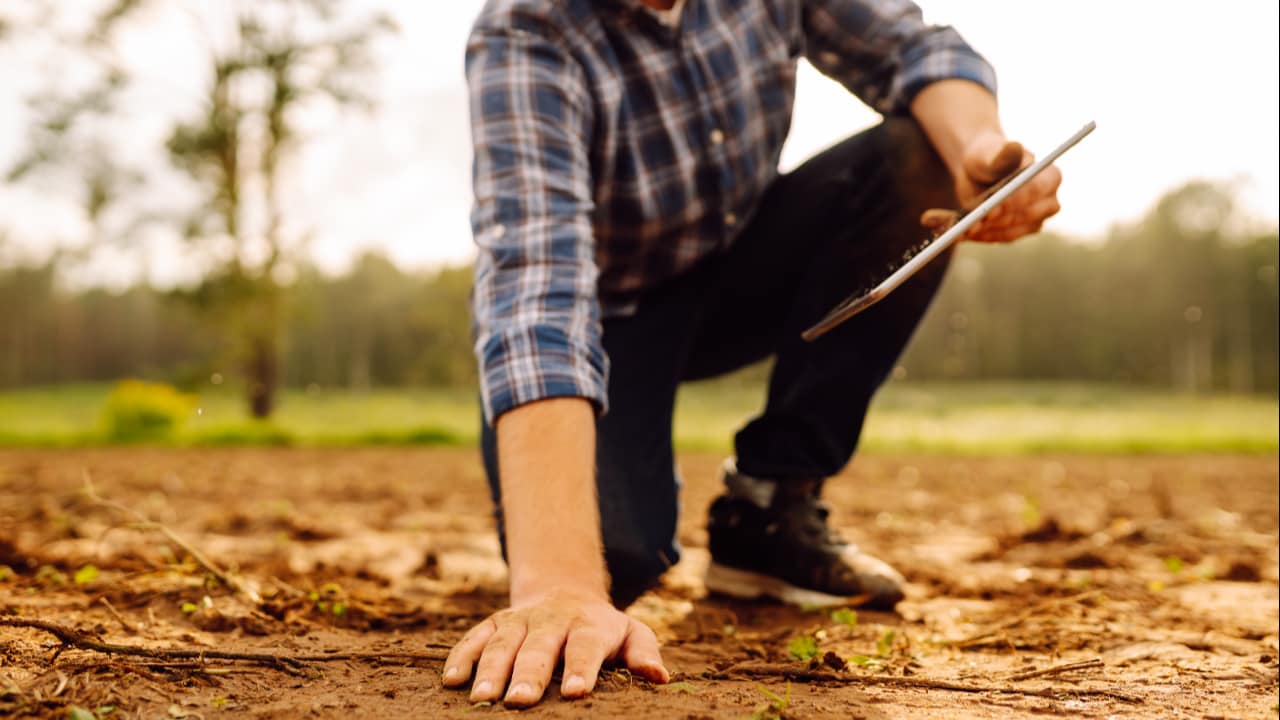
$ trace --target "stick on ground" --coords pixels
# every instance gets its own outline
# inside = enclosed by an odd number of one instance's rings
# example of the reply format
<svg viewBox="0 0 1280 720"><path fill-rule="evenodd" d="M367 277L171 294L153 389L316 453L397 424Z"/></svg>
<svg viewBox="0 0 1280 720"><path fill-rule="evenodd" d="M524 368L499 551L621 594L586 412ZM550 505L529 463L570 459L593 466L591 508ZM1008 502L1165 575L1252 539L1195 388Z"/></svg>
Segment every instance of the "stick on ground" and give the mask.
<svg viewBox="0 0 1280 720"><path fill-rule="evenodd" d="M186 552L205 570L212 575L220 582L234 591L243 595L256 604L261 602L260 594L241 580L223 570L200 550L190 543L186 541L165 525L151 520L142 513L121 503L107 499L97 494L87 469L84 473L84 495L97 505L109 508L135 519L140 528L158 530L172 543Z"/></svg>
<svg viewBox="0 0 1280 720"><path fill-rule="evenodd" d="M963 649L981 644L1001 632L1016 627L1032 617L1041 613L1048 609L1065 604L1076 603L1102 595L1102 590L1092 590L1066 597L1050 599L1037 604L1013 617L1001 621L965 638L952 641L949 644L957 648Z"/></svg>
<svg viewBox="0 0 1280 720"><path fill-rule="evenodd" d="M1009 675L1005 679L1009 681L1018 681L1047 676L1085 669L1103 667L1103 662L1099 657L1088 660L1061 664L1040 669L1020 672Z"/></svg>
<svg viewBox="0 0 1280 720"><path fill-rule="evenodd" d="M780 678L798 682L834 682L848 684L882 685L973 693L993 692L1053 698L1065 696L1103 696L1129 703L1139 703L1139 698L1109 690L1084 688L1058 689L1027 689L1006 685L987 685L965 684L925 678L872 675L857 675L825 670L810 670L806 668L783 664L757 663L741 663L722 670L705 672L700 677L709 680L722 680L770 678Z"/></svg>
<svg viewBox="0 0 1280 720"><path fill-rule="evenodd" d="M277 667L296 674L309 663L328 662L349 660L383 662L400 661L425 661L438 662L446 659L447 653L436 651L421 653L358 653L328 652L320 654L292 655L268 653L251 653L189 648L150 648L102 642L76 629L46 621L26 618L0 617L0 626L38 629L53 635L65 646L100 653L168 660L205 660L210 659L251 662Z"/></svg>

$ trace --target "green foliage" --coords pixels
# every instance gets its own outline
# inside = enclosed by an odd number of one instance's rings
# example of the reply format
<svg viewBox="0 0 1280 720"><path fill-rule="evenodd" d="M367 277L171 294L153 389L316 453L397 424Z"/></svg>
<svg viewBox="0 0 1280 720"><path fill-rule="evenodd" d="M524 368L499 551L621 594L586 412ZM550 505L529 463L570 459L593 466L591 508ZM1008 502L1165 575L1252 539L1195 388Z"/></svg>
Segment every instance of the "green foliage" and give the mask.
<svg viewBox="0 0 1280 720"><path fill-rule="evenodd" d="M856 626L857 622L857 612L850 608L839 608L831 613L831 619L835 622L850 627Z"/></svg>
<svg viewBox="0 0 1280 720"><path fill-rule="evenodd" d="M113 151L122 144L101 129L122 124L101 121L121 111L121 95L147 79L133 76L118 57L127 32L115 32L117 26L129 24L155 3L147 0L115 0L88 22L69 23L53 2L27 30L51 49L39 65L78 68L74 91L50 86L27 98L31 119L25 150L4 173L13 183L36 173L64 171L82 185L80 196L96 242L106 245L134 243L137 230L148 224L167 224L204 252L203 278L193 287L174 293L197 311L198 325L223 340L220 360L232 362L245 378L244 388L254 417L263 418L272 412L279 378L280 343L287 299L281 291L280 276L300 264L308 241L307 221L286 216L279 194L306 135L295 131L299 105L370 108L373 100L365 94L377 64L371 45L396 27L383 13L341 14L333 3L274 0L233 4L211 12L191 9L192 22L177 27L197 34L186 39L197 42L209 32L220 39L204 55L207 63L194 86L197 112L193 116L164 118L169 127L163 147L174 167L186 174L197 201L180 210L161 213L117 201L148 179L134 159ZM0 321L0 346L29 340L23 333L8 334ZM25 371L21 347L0 367ZM31 302L6 303L0 286L0 307L28 306ZM109 212L125 222L98 222ZM62 336L65 328L52 327L51 335ZM143 351L143 364L153 362Z"/></svg>
<svg viewBox="0 0 1280 720"><path fill-rule="evenodd" d="M34 578L36 582L42 585L53 585L58 586L67 584L68 579L66 575L55 567L51 565L41 565L36 572Z"/></svg>
<svg viewBox="0 0 1280 720"><path fill-rule="evenodd" d="M1236 212L1229 188L1193 181L1166 194L1140 223L1114 227L1101 243L1079 243L1046 234L1005 247L964 246L957 253L947 281L901 363L909 378L1015 377L1044 379L1087 378L1099 381L1159 385L1185 391L1277 392L1277 356L1278 242L1274 228L1262 230Z"/></svg>
<svg viewBox="0 0 1280 720"><path fill-rule="evenodd" d="M685 681L677 681L659 687L664 690L671 692L685 694L696 694L701 691L695 684Z"/></svg>
<svg viewBox="0 0 1280 720"><path fill-rule="evenodd" d="M895 640L897 636L896 631L890 630L886 630L877 641L876 645L877 655L882 658L888 657L893 649Z"/></svg>
<svg viewBox="0 0 1280 720"><path fill-rule="evenodd" d="M757 685L757 690L766 697L767 703L755 709L749 720L781 720L790 703L791 697L791 685L789 680L786 684L785 694L780 696L762 685Z"/></svg>
<svg viewBox="0 0 1280 720"><path fill-rule="evenodd" d="M111 440L124 442L165 440L174 436L195 408L195 399L191 396L180 392L172 386L127 379L117 384L107 398L102 415L107 435Z"/></svg>
<svg viewBox="0 0 1280 720"><path fill-rule="evenodd" d="M789 642L787 648L790 655L797 660L806 662L817 656L818 652L817 639L811 635L802 635L794 638Z"/></svg>
<svg viewBox="0 0 1280 720"><path fill-rule="evenodd" d="M1039 383L982 383L954 384L892 383L879 394L864 431L862 446L871 452L993 454L1049 452L1275 452L1280 445L1280 417L1275 399L1261 397L1191 396L1121 387ZM270 424L248 421L240 399L227 390L206 388L200 389L200 414L189 419L181 432L163 442L182 445L354 445L358 444L465 445L476 443L480 422L475 390L438 388L372 389L367 392L310 389L286 391ZM112 442L101 434L100 409L111 387L99 384L0 391L0 445L57 447ZM675 443L678 449L728 451L734 431L757 411L763 396L753 389L698 382L682 389L676 411Z"/></svg>
<svg viewBox="0 0 1280 720"><path fill-rule="evenodd" d="M75 584L80 585L91 583L99 577L99 569L91 563L83 566L74 573L73 580Z"/></svg>
<svg viewBox="0 0 1280 720"><path fill-rule="evenodd" d="M195 440L195 444L206 446L287 446L297 443L294 434L273 423L256 421L232 426L214 428L202 433Z"/></svg>

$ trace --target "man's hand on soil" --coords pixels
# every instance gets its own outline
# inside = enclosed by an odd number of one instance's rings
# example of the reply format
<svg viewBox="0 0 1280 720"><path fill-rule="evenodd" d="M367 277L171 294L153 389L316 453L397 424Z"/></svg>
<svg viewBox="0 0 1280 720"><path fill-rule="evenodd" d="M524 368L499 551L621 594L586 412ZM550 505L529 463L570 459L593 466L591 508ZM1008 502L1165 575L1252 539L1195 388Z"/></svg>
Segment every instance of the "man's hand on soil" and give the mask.
<svg viewBox="0 0 1280 720"><path fill-rule="evenodd" d="M1049 167L993 210L966 234L966 239L991 243L1006 243L1039 231L1045 220L1059 211L1057 191L1062 179L1061 172L1055 167ZM1005 176L1034 162L1034 156L1023 148L1021 144L1006 139L1002 134L991 132L978 135L965 148L963 159L963 171L956 181L957 195L962 207L968 209L977 204L977 198L985 189Z"/></svg>
<svg viewBox="0 0 1280 720"><path fill-rule="evenodd" d="M603 662L616 658L634 673L656 683L666 683L670 677L662 661L656 636L650 628L614 608L607 599L589 594L557 590L520 603L494 614L472 629L457 643L446 661L443 679L445 687L463 687L476 669L470 696L472 702L495 701L502 697L506 705L516 707L533 706L543 695L558 660L563 656L565 663L560 693L565 698L579 698L591 693Z"/></svg>

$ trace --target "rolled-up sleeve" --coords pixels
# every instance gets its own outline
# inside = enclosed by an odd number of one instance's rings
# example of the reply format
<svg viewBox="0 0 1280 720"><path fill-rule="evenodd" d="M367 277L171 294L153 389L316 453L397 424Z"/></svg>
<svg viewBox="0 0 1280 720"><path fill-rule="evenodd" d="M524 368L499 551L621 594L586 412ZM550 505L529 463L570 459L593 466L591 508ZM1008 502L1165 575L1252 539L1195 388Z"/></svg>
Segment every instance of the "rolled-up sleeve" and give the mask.
<svg viewBox="0 0 1280 720"><path fill-rule="evenodd" d="M591 400L600 412L606 410L608 361L603 351L591 222L592 198L589 152L593 113L584 75L569 53L556 41L524 28L475 28L469 40L466 59L474 150L472 230L478 247L472 300L476 351L486 423L517 406L543 398L573 396Z"/></svg>
<svg viewBox="0 0 1280 720"><path fill-rule="evenodd" d="M905 112L914 96L927 85L938 80L959 78L977 83L996 93L996 74L988 62L968 45L953 28L926 24L918 6L908 0L805 0L803 18L807 58L818 70L841 83L871 107L884 114Z"/></svg>

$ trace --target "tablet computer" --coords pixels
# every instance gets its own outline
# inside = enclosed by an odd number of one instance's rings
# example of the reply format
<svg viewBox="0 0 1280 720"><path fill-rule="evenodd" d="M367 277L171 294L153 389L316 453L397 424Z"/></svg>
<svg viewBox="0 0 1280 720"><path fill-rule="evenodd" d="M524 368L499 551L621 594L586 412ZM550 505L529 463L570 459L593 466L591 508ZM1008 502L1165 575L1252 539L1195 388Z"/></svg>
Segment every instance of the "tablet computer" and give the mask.
<svg viewBox="0 0 1280 720"><path fill-rule="evenodd" d="M859 290L848 297L801 335L807 341L813 341L849 318L870 307L885 297L957 241L994 208L1052 164L1063 154L1095 129L1096 124L1091 121L1038 161L1008 176L982 194L977 205L967 212L958 212L956 221L944 232L925 239L909 248L898 262L888 267L883 279Z"/></svg>

